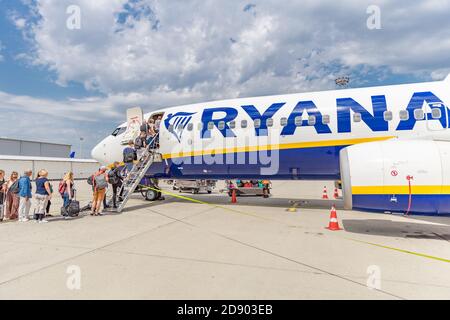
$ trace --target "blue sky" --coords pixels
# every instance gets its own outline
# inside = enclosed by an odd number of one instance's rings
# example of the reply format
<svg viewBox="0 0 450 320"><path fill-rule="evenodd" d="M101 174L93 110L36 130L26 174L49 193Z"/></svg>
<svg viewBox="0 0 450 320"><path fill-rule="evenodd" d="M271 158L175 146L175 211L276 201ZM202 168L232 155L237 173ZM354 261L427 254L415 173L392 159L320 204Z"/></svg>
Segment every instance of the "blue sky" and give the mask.
<svg viewBox="0 0 450 320"><path fill-rule="evenodd" d="M17 61L16 56L20 54L32 51L32 43L25 41L22 36L22 32L16 28L11 20L11 14L15 12L19 15L26 16L29 8L20 1L10 1L2 0L0 3L0 29L1 31L0 38L3 48L2 52L3 60L0 64L0 89L9 93L21 95L22 94L38 97L46 97L58 99L63 99L69 97L82 97L90 94L85 90L82 84L74 82L65 87L60 86L55 84L54 80L56 77L54 72L50 72L45 66L36 67L32 67L21 61Z"/></svg>
<svg viewBox="0 0 450 320"><path fill-rule="evenodd" d="M227 98L333 89L335 77L349 75L352 87L436 80L442 80L450 71L450 23L448 16L450 0L410 1L311 1L284 1L282 6L277 0L255 1L210 1L190 0L182 1L130 0L15 0L0 0L0 102L2 127L0 136L53 141L73 144L77 152L79 136L86 138L85 149L90 148L125 119L125 109L138 105L147 111L167 106ZM80 7L81 29L71 30L65 26L69 15L65 12L70 4ZM381 28L372 30L367 27L367 8L374 4L380 8Z"/></svg>

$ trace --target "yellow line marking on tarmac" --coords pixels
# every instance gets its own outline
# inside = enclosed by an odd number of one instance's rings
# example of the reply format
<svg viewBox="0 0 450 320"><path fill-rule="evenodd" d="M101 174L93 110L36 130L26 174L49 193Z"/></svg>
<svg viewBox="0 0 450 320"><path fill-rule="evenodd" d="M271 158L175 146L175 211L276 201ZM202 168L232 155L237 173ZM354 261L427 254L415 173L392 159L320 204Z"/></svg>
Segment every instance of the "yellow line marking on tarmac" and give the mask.
<svg viewBox="0 0 450 320"><path fill-rule="evenodd" d="M147 189L151 190L175 197L181 199L189 201L196 203L210 206L215 208L219 208L228 211L240 214L251 216L260 219L279 222L279 221L259 216L259 215L238 210L219 205L217 205L203 201L195 199L185 196L183 196L167 191L146 186L141 185L139 186L143 189Z"/></svg>
<svg viewBox="0 0 450 320"><path fill-rule="evenodd" d="M364 241L350 238L343 238L345 239L370 245L382 248L400 252L404 253L418 256L426 258L440 261L450 263L450 260L448 259L438 257L421 253L416 252L397 248L378 244Z"/></svg>
<svg viewBox="0 0 450 320"><path fill-rule="evenodd" d="M151 190L175 197L181 199L189 201L196 203L210 206L216 208L218 208L235 213L240 214L251 216L260 219L282 223L281 221L275 220L268 218L262 217L258 215L230 208L223 206L213 204L203 201L191 198L186 196L182 196L174 193L146 186L140 185L141 188ZM344 237L340 237L340 238L352 241L366 244L377 247L395 251L408 254L439 261L444 262L450 263L449 259L442 258L434 256L416 252L402 249L365 241Z"/></svg>

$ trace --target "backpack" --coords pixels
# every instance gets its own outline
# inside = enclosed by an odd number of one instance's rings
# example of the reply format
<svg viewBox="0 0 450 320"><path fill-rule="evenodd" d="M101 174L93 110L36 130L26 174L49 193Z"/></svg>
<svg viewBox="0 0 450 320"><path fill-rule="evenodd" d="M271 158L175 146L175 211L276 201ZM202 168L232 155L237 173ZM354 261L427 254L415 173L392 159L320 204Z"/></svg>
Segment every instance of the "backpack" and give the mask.
<svg viewBox="0 0 450 320"><path fill-rule="evenodd" d="M98 190L102 190L107 188L108 187L108 183L106 179L104 174L99 174L101 175L97 175L94 177L95 185L96 189Z"/></svg>
<svg viewBox="0 0 450 320"><path fill-rule="evenodd" d="M18 194L19 192L19 180L17 180L10 186L9 191L14 194Z"/></svg>
<svg viewBox="0 0 450 320"><path fill-rule="evenodd" d="M140 148L144 147L143 139L141 137L137 137L135 140L135 147L136 149L140 149Z"/></svg>
<svg viewBox="0 0 450 320"><path fill-rule="evenodd" d="M58 192L59 192L61 196L63 196L66 190L67 184L66 185L66 181L63 180L59 183Z"/></svg>
<svg viewBox="0 0 450 320"><path fill-rule="evenodd" d="M92 186L93 185L93 181L94 177L92 174L89 178L88 176L86 183L87 181L87 184Z"/></svg>
<svg viewBox="0 0 450 320"><path fill-rule="evenodd" d="M119 179L116 173L116 169L113 169L108 172L108 179L110 184L115 185L119 183Z"/></svg>
<svg viewBox="0 0 450 320"><path fill-rule="evenodd" d="M128 163L132 162L137 159L137 156L136 151L131 149L131 150L123 154L124 158L124 163Z"/></svg>
<svg viewBox="0 0 450 320"><path fill-rule="evenodd" d="M142 132L146 132L147 134L148 130L148 125L145 121L140 127L140 131Z"/></svg>

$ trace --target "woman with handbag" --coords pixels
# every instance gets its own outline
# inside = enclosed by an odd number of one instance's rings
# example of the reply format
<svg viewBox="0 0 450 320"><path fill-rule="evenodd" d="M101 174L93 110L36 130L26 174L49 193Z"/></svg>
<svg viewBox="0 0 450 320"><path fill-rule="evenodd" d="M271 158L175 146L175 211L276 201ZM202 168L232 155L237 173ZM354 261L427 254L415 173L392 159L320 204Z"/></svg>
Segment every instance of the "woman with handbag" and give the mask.
<svg viewBox="0 0 450 320"><path fill-rule="evenodd" d="M11 174L10 178L5 185L6 201L5 220L14 220L18 219L19 197L19 193L18 195L19 190L18 183L19 176L18 172L14 171Z"/></svg>

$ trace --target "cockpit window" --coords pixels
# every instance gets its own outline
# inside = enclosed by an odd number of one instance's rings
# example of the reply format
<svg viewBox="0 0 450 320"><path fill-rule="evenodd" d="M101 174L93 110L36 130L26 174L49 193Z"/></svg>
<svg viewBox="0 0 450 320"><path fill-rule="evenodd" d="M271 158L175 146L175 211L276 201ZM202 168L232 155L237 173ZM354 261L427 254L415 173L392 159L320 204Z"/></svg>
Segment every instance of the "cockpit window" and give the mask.
<svg viewBox="0 0 450 320"><path fill-rule="evenodd" d="M114 136L115 137L120 135L125 132L127 128L125 127L118 127L120 128L116 128L112 134L112 136Z"/></svg>

